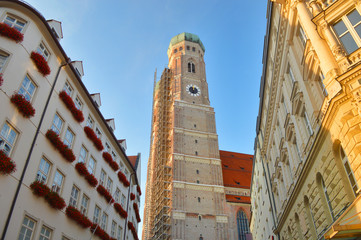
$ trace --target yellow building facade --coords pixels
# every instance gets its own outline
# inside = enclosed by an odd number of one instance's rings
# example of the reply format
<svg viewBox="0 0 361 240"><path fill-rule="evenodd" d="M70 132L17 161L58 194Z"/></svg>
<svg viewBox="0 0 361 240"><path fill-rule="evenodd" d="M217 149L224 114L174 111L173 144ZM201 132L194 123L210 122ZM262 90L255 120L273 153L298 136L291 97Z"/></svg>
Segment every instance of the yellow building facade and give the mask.
<svg viewBox="0 0 361 240"><path fill-rule="evenodd" d="M303 1L287 1L277 0L268 3L267 16L268 20L263 59L263 74L261 84L259 116L257 122L257 136L255 142L255 156L251 191L252 207L251 229L254 239L356 239L361 236L361 222L359 194L361 183L360 153L361 121L360 115L361 75L360 59L361 55L361 1L346 0L326 1L315 0Z"/></svg>

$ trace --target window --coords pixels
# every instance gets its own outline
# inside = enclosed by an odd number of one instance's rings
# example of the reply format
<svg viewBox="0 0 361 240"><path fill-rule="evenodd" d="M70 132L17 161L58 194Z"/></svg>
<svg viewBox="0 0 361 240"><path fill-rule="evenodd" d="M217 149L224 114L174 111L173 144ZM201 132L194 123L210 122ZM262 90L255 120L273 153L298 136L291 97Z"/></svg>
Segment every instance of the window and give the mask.
<svg viewBox="0 0 361 240"><path fill-rule="evenodd" d="M122 194L121 201L121 205L124 209L125 208L125 204L126 198L124 194Z"/></svg>
<svg viewBox="0 0 361 240"><path fill-rule="evenodd" d="M328 192L327 193L327 188L325 184L322 175L321 177L321 185L326 201L327 204L332 217L332 219L334 219L334 215L331 203Z"/></svg>
<svg viewBox="0 0 361 240"><path fill-rule="evenodd" d="M178 50L176 49L174 49L174 53L177 53Z"/></svg>
<svg viewBox="0 0 361 240"><path fill-rule="evenodd" d="M180 46L179 51L182 51L183 49L183 47L181 47Z"/></svg>
<svg viewBox="0 0 361 240"><path fill-rule="evenodd" d="M198 218L200 222L202 218L200 214L198 217Z"/></svg>
<svg viewBox="0 0 361 240"><path fill-rule="evenodd" d="M199 170L196 170L196 173L199 174Z"/></svg>
<svg viewBox="0 0 361 240"><path fill-rule="evenodd" d="M322 90L323 95L326 96L328 95L328 93L325 86L323 82L325 78L322 72L321 71L319 75L319 79L318 81Z"/></svg>
<svg viewBox="0 0 361 240"><path fill-rule="evenodd" d="M303 117L306 127L308 131L309 135L312 135L313 133L312 127L306 111L304 111Z"/></svg>
<svg viewBox="0 0 361 240"><path fill-rule="evenodd" d="M198 143L198 140L195 140L195 143Z"/></svg>
<svg viewBox="0 0 361 240"><path fill-rule="evenodd" d="M69 96L72 96L73 89L69 83L70 82L66 82L63 89Z"/></svg>
<svg viewBox="0 0 361 240"><path fill-rule="evenodd" d="M52 230L44 226L42 226L39 238L39 240L50 240L51 238Z"/></svg>
<svg viewBox="0 0 361 240"><path fill-rule="evenodd" d="M249 223L247 217L244 211L243 210L239 210L237 213L237 221L238 235L238 239L242 240L246 240L246 236L249 232L250 234Z"/></svg>
<svg viewBox="0 0 361 240"><path fill-rule="evenodd" d="M296 81L294 75L294 74L290 65L289 63L288 66L288 67L287 71L291 80L291 81L292 87L293 85Z"/></svg>
<svg viewBox="0 0 361 240"><path fill-rule="evenodd" d="M115 192L115 197L114 198L115 202L119 203L120 197L120 191L118 187Z"/></svg>
<svg viewBox="0 0 361 240"><path fill-rule="evenodd" d="M73 185L70 198L69 203L70 206L76 207L79 196L79 192L80 192L78 188L74 185Z"/></svg>
<svg viewBox="0 0 361 240"><path fill-rule="evenodd" d="M50 168L51 164L43 157L40 162L39 167L36 178L36 180L45 184L46 184Z"/></svg>
<svg viewBox="0 0 361 240"><path fill-rule="evenodd" d="M60 194L62 187L64 176L61 172L57 170L55 174L53 183L52 187L52 191L57 192L59 194Z"/></svg>
<svg viewBox="0 0 361 240"><path fill-rule="evenodd" d="M105 231L106 231L107 225L108 215L104 212L103 212L101 224L101 228Z"/></svg>
<svg viewBox="0 0 361 240"><path fill-rule="evenodd" d="M79 97L76 97L75 100L75 102L74 102L77 109L80 110L82 109L82 105L83 105Z"/></svg>
<svg viewBox="0 0 361 240"><path fill-rule="evenodd" d="M1 73L8 59L9 55L5 53L0 51L0 71Z"/></svg>
<svg viewBox="0 0 361 240"><path fill-rule="evenodd" d="M111 150L110 146L106 141L105 146L105 148L108 153L111 153Z"/></svg>
<svg viewBox="0 0 361 240"><path fill-rule="evenodd" d="M59 135L60 135L60 133L62 129L63 122L64 122L58 114L56 113L54 117L53 122L51 128L51 129Z"/></svg>
<svg viewBox="0 0 361 240"><path fill-rule="evenodd" d="M98 223L99 222L99 218L101 210L98 206L95 206L93 220L94 223Z"/></svg>
<svg viewBox="0 0 361 240"><path fill-rule="evenodd" d="M68 128L66 132L64 140L64 144L70 148L72 147L72 144L74 139L74 135L72 131Z"/></svg>
<svg viewBox="0 0 361 240"><path fill-rule="evenodd" d="M114 238L116 237L116 229L117 225L115 221L112 221L111 230L111 237Z"/></svg>
<svg viewBox="0 0 361 240"><path fill-rule="evenodd" d="M106 173L102 168L100 175L100 177L99 181L100 185L105 186L105 182L107 174Z"/></svg>
<svg viewBox="0 0 361 240"><path fill-rule="evenodd" d="M9 156L13 147L17 136L17 132L7 123L5 123L1 131L0 136L0 150L1 150L8 156Z"/></svg>
<svg viewBox="0 0 361 240"><path fill-rule="evenodd" d="M199 198L198 196L198 202L202 201L201 200L200 196Z"/></svg>
<svg viewBox="0 0 361 240"><path fill-rule="evenodd" d="M340 156L346 171L348 177L352 188L355 195L357 195L357 192L358 188L356 180L354 174L353 170L352 170L348 160L348 158L345 153L341 145L340 147Z"/></svg>
<svg viewBox="0 0 361 240"><path fill-rule="evenodd" d="M120 226L118 226L117 239L117 240L121 240L122 234L122 227Z"/></svg>
<svg viewBox="0 0 361 240"><path fill-rule="evenodd" d="M86 160L88 153L87 149L83 146L82 146L80 151L78 163L79 162L85 163L86 161Z"/></svg>
<svg viewBox="0 0 361 240"><path fill-rule="evenodd" d="M85 217L87 214L88 207L89 201L89 197L87 197L84 193L83 195L81 204L80 211Z"/></svg>
<svg viewBox="0 0 361 240"><path fill-rule="evenodd" d="M186 46L186 49L189 50L190 50L190 46Z"/></svg>
<svg viewBox="0 0 361 240"><path fill-rule="evenodd" d="M64 237L63 235L61 240L71 240L65 236Z"/></svg>
<svg viewBox="0 0 361 240"><path fill-rule="evenodd" d="M198 185L200 182L199 180L196 181Z"/></svg>
<svg viewBox="0 0 361 240"><path fill-rule="evenodd" d="M108 177L106 188L108 191L108 192L112 194L112 189L113 181Z"/></svg>
<svg viewBox="0 0 361 240"><path fill-rule="evenodd" d="M95 132L98 138L100 139L102 135L101 131L100 131L97 127Z"/></svg>
<svg viewBox="0 0 361 240"><path fill-rule="evenodd" d="M307 41L307 37L301 25L299 25L298 30L298 35L301 41L303 46L305 46Z"/></svg>
<svg viewBox="0 0 361 240"><path fill-rule="evenodd" d="M9 26L14 28L20 32L22 31L26 23L26 22L17 18L16 17L7 15L5 19L4 18L4 23L8 25Z"/></svg>
<svg viewBox="0 0 361 240"><path fill-rule="evenodd" d="M22 223L21 229L19 235L18 240L28 240L32 239L33 232L36 225L36 222L32 219L27 216L25 216Z"/></svg>
<svg viewBox="0 0 361 240"><path fill-rule="evenodd" d="M93 125L94 121L90 115L88 117L86 126L89 126L87 127L93 128Z"/></svg>
<svg viewBox="0 0 361 240"><path fill-rule="evenodd" d="M194 63L189 62L188 65L188 72L196 73L195 72L195 67Z"/></svg>
<svg viewBox="0 0 361 240"><path fill-rule="evenodd" d="M192 47L192 51L195 52L195 47Z"/></svg>
<svg viewBox="0 0 361 240"><path fill-rule="evenodd" d="M18 94L20 94L24 96L27 101L31 101L32 98L36 89L36 85L34 83L29 77L30 76L26 76L22 83L18 92Z"/></svg>
<svg viewBox="0 0 361 240"><path fill-rule="evenodd" d="M50 54L48 50L45 46L45 44L41 43L40 43L37 49L37 53L41 54L44 58L47 61L49 58Z"/></svg>
<svg viewBox="0 0 361 240"><path fill-rule="evenodd" d="M196 157L198 154L198 152L196 150L195 153Z"/></svg>
<svg viewBox="0 0 361 240"><path fill-rule="evenodd" d="M337 35L344 47L347 53L349 54L353 52L358 49L361 45L361 40L360 36L361 32L361 17L359 12L355 9L354 10L347 14L348 15L343 16L339 22L335 23L333 27Z"/></svg>
<svg viewBox="0 0 361 240"><path fill-rule="evenodd" d="M88 171L90 174L94 174L96 164L96 160L92 157L90 157L88 167Z"/></svg>
<svg viewBox="0 0 361 240"><path fill-rule="evenodd" d="M112 152L112 156L114 161L116 161L117 156L113 150Z"/></svg>
<svg viewBox="0 0 361 240"><path fill-rule="evenodd" d="M127 169L124 169L124 173L126 177L127 176L129 172L128 171Z"/></svg>

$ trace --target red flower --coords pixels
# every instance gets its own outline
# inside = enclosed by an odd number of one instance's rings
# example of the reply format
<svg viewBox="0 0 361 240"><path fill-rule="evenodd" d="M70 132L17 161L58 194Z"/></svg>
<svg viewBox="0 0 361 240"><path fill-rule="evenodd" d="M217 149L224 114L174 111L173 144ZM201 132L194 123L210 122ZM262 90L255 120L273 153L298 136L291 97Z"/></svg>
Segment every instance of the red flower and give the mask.
<svg viewBox="0 0 361 240"><path fill-rule="evenodd" d="M68 162L72 162L75 160L75 156L70 148L61 141L58 134L52 130L49 129L46 134L46 136L50 141L52 144L60 153Z"/></svg>
<svg viewBox="0 0 361 240"><path fill-rule="evenodd" d="M136 199L135 198L135 194L133 193L131 193L130 198L132 200Z"/></svg>
<svg viewBox="0 0 361 240"><path fill-rule="evenodd" d="M18 109L22 114L25 118L29 118L35 115L35 109L33 108L31 103L27 100L26 100L24 96L20 94L15 94L11 97L10 101L17 106Z"/></svg>
<svg viewBox="0 0 361 240"><path fill-rule="evenodd" d="M120 171L118 173L118 177L121 182L122 182L125 187L129 187L130 183L127 179L125 175Z"/></svg>
<svg viewBox="0 0 361 240"><path fill-rule="evenodd" d="M77 109L72 99L65 91L61 91L59 94L59 96L65 104L67 107L71 112L74 118L79 122L83 122L84 120L83 114L81 110Z"/></svg>
<svg viewBox="0 0 361 240"><path fill-rule="evenodd" d="M94 187L98 184L98 180L95 178L93 174L90 174L85 177L89 184Z"/></svg>
<svg viewBox="0 0 361 240"><path fill-rule="evenodd" d="M89 139L90 139L98 150L101 151L104 149L103 145L101 141L97 136L94 131L90 127L86 126L85 128L84 126L84 131Z"/></svg>
<svg viewBox="0 0 361 240"><path fill-rule="evenodd" d="M16 29L11 27L5 23L0 23L0 35L8 38L13 40L18 43L23 41L23 34Z"/></svg>
<svg viewBox="0 0 361 240"><path fill-rule="evenodd" d="M110 236L98 225L99 224L93 223L90 228L91 232L94 232L94 234L101 238L103 240L110 240Z"/></svg>
<svg viewBox="0 0 361 240"><path fill-rule="evenodd" d="M87 181L91 186L95 187L98 183L97 179L93 175L89 173L84 163L80 162L75 165L75 168L80 175L84 176Z"/></svg>
<svg viewBox="0 0 361 240"><path fill-rule="evenodd" d="M50 206L56 209L61 210L66 206L64 199L59 196L58 193L52 191L45 195L46 202L47 201L50 205Z"/></svg>
<svg viewBox="0 0 361 240"><path fill-rule="evenodd" d="M128 227L131 231L134 238L134 239L138 240L137 232L136 231L134 226L132 222L128 221Z"/></svg>
<svg viewBox="0 0 361 240"><path fill-rule="evenodd" d="M3 82L3 74L0 73L0 86L2 86Z"/></svg>
<svg viewBox="0 0 361 240"><path fill-rule="evenodd" d="M139 195L143 194L141 192L141 189L139 185L137 187L137 191L139 194Z"/></svg>
<svg viewBox="0 0 361 240"><path fill-rule="evenodd" d="M139 209L137 203L134 202L133 205L134 210L135 210L137 221L140 222L141 221L139 213Z"/></svg>
<svg viewBox="0 0 361 240"><path fill-rule="evenodd" d="M104 197L107 201L108 202L109 202L113 203L114 201L113 197L112 197L111 193L109 193L107 189L106 189L101 185L100 184L97 188L98 193Z"/></svg>
<svg viewBox="0 0 361 240"><path fill-rule="evenodd" d="M49 187L44 184L44 183L37 181L33 182L30 186L30 187L35 195L42 197L46 196L50 191Z"/></svg>
<svg viewBox="0 0 361 240"><path fill-rule="evenodd" d="M114 207L115 209L119 214L122 218L127 218L128 214L127 213L122 207L119 203L114 203Z"/></svg>
<svg viewBox="0 0 361 240"><path fill-rule="evenodd" d="M90 227L92 224L92 222L85 216L79 211L74 207L72 206L68 206L66 209L66 215L73 220L78 223L81 227L86 228Z"/></svg>
<svg viewBox="0 0 361 240"><path fill-rule="evenodd" d="M32 51L34 52L31 52L31 58L35 64L39 72L44 76L49 75L51 71L49 66L47 62L44 57L40 54L36 52Z"/></svg>
<svg viewBox="0 0 361 240"><path fill-rule="evenodd" d="M114 171L117 171L119 169L119 165L114 161L111 155L107 152L103 152L102 157L103 155L104 160L109 164Z"/></svg>
<svg viewBox="0 0 361 240"><path fill-rule="evenodd" d="M13 162L1 149L0 151L0 173L3 174L11 174L11 173L16 171L16 166L15 162Z"/></svg>

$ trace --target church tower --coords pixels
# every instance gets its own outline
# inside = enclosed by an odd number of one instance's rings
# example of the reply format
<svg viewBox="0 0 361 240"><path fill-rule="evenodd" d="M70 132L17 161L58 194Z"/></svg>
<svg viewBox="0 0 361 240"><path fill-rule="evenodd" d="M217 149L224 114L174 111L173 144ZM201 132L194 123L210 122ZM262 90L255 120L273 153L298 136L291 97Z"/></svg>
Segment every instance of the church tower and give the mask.
<svg viewBox="0 0 361 240"><path fill-rule="evenodd" d="M205 49L198 36L190 33L182 33L172 38L168 50L169 65L163 72L160 80L155 83L154 92L150 156L148 163L148 167L143 232L143 239L228 239L228 219L225 213L225 198L222 175L222 170L215 123L215 113L210 104L206 78L204 57Z"/></svg>

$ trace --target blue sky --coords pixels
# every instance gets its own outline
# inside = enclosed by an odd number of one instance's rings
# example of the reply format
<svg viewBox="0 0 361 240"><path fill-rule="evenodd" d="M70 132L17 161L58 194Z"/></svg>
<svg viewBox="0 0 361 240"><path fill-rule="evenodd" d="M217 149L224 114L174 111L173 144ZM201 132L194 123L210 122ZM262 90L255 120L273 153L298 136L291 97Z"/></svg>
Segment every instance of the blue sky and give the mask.
<svg viewBox="0 0 361 240"><path fill-rule="evenodd" d="M171 38L179 33L186 32L197 34L206 48L205 57L207 80L209 85L210 101L216 112L216 123L220 149L244 153L253 154L256 120L258 111L260 78L262 69L262 58L263 44L266 26L266 0L130 0L126 1L122 0L26 0L44 15L46 19L54 19L62 22L64 38L60 42L71 60L83 60L85 76L83 80L90 93L101 92L101 110L105 118L115 118L116 128L116 137L127 139L128 155L142 154L142 189L145 193L146 169L149 153L149 149L154 71L158 70L158 79L168 60L166 52ZM143 215L144 198L143 194L140 209Z"/></svg>

